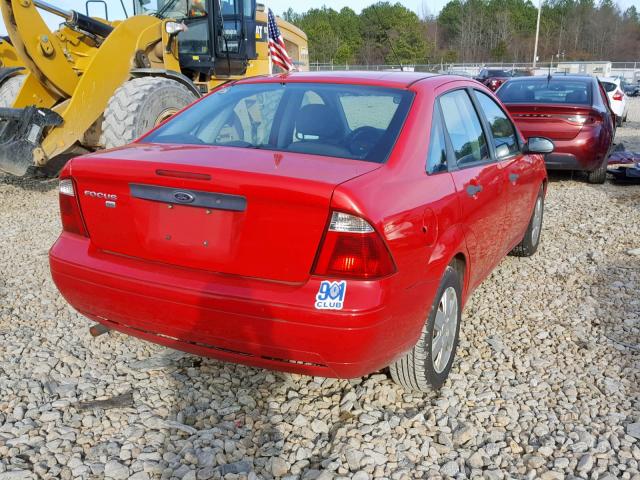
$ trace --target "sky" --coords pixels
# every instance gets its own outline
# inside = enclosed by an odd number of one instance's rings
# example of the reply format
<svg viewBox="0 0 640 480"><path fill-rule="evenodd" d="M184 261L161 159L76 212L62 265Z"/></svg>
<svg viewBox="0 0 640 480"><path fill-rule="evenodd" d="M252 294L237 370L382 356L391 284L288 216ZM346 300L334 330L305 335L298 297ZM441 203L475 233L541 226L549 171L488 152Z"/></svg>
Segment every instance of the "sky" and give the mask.
<svg viewBox="0 0 640 480"><path fill-rule="evenodd" d="M258 3L264 3L279 15L292 6L296 12L304 12L311 8L318 8L326 6L339 10L347 5L358 13L364 8L375 2L377 0L334 0L330 1L324 0L258 0ZM424 13L436 15L449 0L405 0L400 2L420 15ZM51 3L66 9L74 9L85 14L85 0L58 0ZM116 19L123 18L123 12L119 0L106 0L109 10L109 19ZM633 5L640 7L640 0L617 0L619 7L623 10ZM43 12L43 16L52 29L60 23L60 18ZM100 5L94 4L89 12L93 15L104 15ZM122 0L130 14L132 10L132 0ZM0 26L0 33L5 36L6 32L3 22ZM538 0L532 0L535 4ZM395 3L395 0L388 0Z"/></svg>
<svg viewBox="0 0 640 480"><path fill-rule="evenodd" d="M318 8L325 5L338 10L347 5L359 13L364 8L375 2L377 0L299 0L295 1L287 0L256 0L260 3L264 3L279 16L291 6L297 12L304 12L311 8ZM421 15L423 2L428 8L430 14L436 14L449 0L409 0L400 2ZM54 0L49 2L64 9L73 9L85 14L85 0ZM123 18L123 11L119 0L106 0L110 19L118 19ZM43 12L43 16L51 28L56 28L60 21L58 17ZM90 10L90 14L96 16L103 16L103 6L93 3ZM122 0L130 15L133 9L131 0ZM0 33L7 34L3 22L0 26ZM640 0L627 0L631 1L640 1Z"/></svg>

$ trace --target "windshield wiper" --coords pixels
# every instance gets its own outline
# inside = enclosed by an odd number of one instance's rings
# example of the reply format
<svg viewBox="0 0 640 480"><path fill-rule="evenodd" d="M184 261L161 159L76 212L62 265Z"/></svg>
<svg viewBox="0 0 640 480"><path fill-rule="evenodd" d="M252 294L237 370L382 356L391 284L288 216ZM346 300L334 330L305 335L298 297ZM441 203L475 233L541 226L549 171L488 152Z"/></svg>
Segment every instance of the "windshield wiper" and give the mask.
<svg viewBox="0 0 640 480"><path fill-rule="evenodd" d="M164 14L172 8L177 4L178 0L172 0L164 5L160 10L157 11L152 15L164 20Z"/></svg>

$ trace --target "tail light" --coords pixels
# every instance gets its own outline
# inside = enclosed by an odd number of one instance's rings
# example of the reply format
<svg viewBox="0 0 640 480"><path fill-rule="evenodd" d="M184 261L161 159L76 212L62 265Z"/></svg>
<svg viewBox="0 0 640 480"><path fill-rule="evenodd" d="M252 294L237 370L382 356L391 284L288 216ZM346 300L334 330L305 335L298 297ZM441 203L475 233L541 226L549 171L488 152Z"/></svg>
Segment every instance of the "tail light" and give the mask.
<svg viewBox="0 0 640 480"><path fill-rule="evenodd" d="M59 201L62 226L64 231L88 237L88 234L82 216L74 182L71 178L60 179L59 186Z"/></svg>
<svg viewBox="0 0 640 480"><path fill-rule="evenodd" d="M590 117L583 115L571 115L564 117L569 122L577 124L582 125L589 122L592 123L592 119Z"/></svg>
<svg viewBox="0 0 640 480"><path fill-rule="evenodd" d="M619 90L615 92L612 98L616 101L622 101L623 99L623 93Z"/></svg>
<svg viewBox="0 0 640 480"><path fill-rule="evenodd" d="M394 273L396 268L390 253L381 237L368 222L359 217L341 212L333 212L329 226L320 247L313 270L315 275L341 277L352 277L364 279L380 278Z"/></svg>
<svg viewBox="0 0 640 480"><path fill-rule="evenodd" d="M579 125L591 125L602 121L602 114L596 111L592 111L587 114L563 115L557 115L571 123Z"/></svg>
<svg viewBox="0 0 640 480"><path fill-rule="evenodd" d="M494 79L489 82L489 86L492 90L496 90L503 82L502 81L497 79Z"/></svg>

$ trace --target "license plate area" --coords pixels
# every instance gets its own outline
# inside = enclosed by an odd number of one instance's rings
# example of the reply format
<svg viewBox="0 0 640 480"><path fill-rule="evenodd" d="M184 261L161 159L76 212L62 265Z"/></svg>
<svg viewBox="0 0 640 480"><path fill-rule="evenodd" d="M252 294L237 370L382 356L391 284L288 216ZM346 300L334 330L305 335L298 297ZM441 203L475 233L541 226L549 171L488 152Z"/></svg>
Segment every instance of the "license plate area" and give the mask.
<svg viewBox="0 0 640 480"><path fill-rule="evenodd" d="M132 219L136 224L134 228L143 251L154 260L195 268L201 268L219 270L233 262L245 219L246 199L240 196L146 185L130 184Z"/></svg>

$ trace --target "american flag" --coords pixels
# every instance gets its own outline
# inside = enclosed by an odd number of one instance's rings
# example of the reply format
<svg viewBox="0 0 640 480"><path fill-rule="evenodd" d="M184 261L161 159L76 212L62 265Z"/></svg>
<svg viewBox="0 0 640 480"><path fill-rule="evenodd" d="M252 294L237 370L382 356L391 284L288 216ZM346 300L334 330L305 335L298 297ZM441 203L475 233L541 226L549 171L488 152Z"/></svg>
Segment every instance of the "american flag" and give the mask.
<svg viewBox="0 0 640 480"><path fill-rule="evenodd" d="M277 25L276 19L271 9L268 9L268 30L269 40L268 40L270 56L273 63L282 69L287 72L294 70L293 62L287 52L285 44L280 31Z"/></svg>

